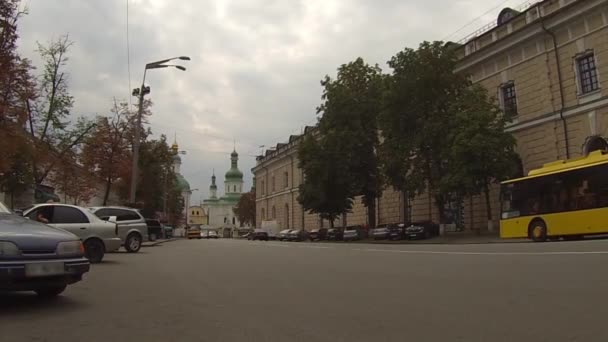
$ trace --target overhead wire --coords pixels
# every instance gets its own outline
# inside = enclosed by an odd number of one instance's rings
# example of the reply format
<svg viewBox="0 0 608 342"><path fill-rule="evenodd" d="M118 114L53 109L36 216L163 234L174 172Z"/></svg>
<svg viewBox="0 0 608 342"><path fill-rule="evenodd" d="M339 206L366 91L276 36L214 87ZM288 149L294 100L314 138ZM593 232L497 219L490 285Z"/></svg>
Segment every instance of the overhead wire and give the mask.
<svg viewBox="0 0 608 342"><path fill-rule="evenodd" d="M128 82L128 89L129 109L133 108L132 107L132 101L131 90L132 92L131 84L131 80L130 59L130 48L129 27L129 0L126 0L126 33L127 55L127 60Z"/></svg>
<svg viewBox="0 0 608 342"><path fill-rule="evenodd" d="M447 36L441 39L443 41L447 40L447 39L452 37L464 29L476 22L483 17L499 8L504 5L511 0L506 0L502 1L497 5L478 16Z"/></svg>

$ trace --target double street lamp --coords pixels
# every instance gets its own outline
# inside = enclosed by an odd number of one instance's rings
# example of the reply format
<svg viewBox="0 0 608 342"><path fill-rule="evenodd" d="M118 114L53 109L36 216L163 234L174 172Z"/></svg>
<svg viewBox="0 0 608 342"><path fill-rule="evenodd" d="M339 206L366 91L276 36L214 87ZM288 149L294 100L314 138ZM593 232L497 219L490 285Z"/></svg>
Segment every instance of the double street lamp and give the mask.
<svg viewBox="0 0 608 342"><path fill-rule="evenodd" d="M133 205L135 201L138 173L138 165L140 145L140 131L143 112L144 96L150 93L150 87L145 87L145 80L147 69L157 69L171 67L184 71L187 69L183 66L172 64L165 64L174 60L185 60L189 62L190 58L186 56L180 56L146 64L145 67L141 88L134 89L132 95L134 96L138 96L138 111L134 135L133 155L132 166L132 172L130 192L130 203Z"/></svg>

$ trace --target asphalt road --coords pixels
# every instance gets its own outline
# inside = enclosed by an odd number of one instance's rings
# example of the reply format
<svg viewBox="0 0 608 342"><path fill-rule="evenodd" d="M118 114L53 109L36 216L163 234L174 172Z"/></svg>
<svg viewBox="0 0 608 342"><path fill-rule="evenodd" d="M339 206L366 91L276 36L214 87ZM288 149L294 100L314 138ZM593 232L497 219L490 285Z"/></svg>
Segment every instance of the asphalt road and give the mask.
<svg viewBox="0 0 608 342"><path fill-rule="evenodd" d="M117 253L109 255L103 264L95 265L84 281L72 287L54 301L44 302L29 294L0 294L0 341L266 341L552 341L608 341L608 240L535 244L531 243L474 245L370 245L364 244L255 242L225 239L206 241L178 241L144 249L138 254Z"/></svg>

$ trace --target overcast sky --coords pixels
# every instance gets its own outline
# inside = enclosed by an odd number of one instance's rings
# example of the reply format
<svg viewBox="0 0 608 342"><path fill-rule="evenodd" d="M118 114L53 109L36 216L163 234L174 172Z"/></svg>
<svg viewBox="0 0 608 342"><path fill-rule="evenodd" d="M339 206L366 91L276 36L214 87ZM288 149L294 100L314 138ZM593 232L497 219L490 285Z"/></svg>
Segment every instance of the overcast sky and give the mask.
<svg viewBox="0 0 608 342"><path fill-rule="evenodd" d="M524 0L185 0L129 0L130 86L127 63L127 0L23 0L30 13L20 21L20 53L39 63L35 51L36 41L44 42L67 33L73 42L68 68L71 94L75 97L74 115L107 115L114 99L129 100L131 89L140 86L145 63L181 55L191 56L192 61L183 63L189 70L166 69L152 70L146 78L154 105L150 125L155 135L166 134L172 140L175 133L181 149L188 151L183 157L182 173L195 190L192 203L207 197L212 168L221 184L228 167L234 139L240 157L239 166L245 176L245 189L251 188L252 168L261 145L272 146L316 121L315 109L320 102L321 89L319 81L326 74L333 76L337 67L360 56L370 63L377 63L387 72L386 60L405 47L416 47L422 40L441 40L470 23L450 39L457 40L494 20L502 7L520 5Z"/></svg>

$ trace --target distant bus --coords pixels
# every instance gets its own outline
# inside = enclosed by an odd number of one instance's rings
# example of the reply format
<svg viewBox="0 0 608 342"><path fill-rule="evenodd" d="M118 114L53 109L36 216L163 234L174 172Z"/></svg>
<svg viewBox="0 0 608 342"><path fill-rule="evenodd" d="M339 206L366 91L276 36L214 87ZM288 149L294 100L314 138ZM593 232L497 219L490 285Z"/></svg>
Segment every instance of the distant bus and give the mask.
<svg viewBox="0 0 608 342"><path fill-rule="evenodd" d="M530 171L527 177L501 182L501 210L500 233L501 238L528 238L540 242L549 239L568 239L597 234L608 234L608 154L601 151L593 151L588 156L575 159L558 161L546 164L541 168Z"/></svg>

